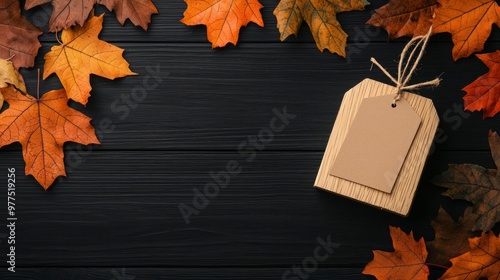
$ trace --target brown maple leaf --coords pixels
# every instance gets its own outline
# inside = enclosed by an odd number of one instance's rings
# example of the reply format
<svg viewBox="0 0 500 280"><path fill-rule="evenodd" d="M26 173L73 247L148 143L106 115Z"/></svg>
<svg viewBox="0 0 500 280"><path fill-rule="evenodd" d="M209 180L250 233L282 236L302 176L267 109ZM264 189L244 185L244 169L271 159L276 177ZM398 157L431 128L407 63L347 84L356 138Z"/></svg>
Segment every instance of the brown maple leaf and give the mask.
<svg viewBox="0 0 500 280"><path fill-rule="evenodd" d="M493 280L494 279L500 279L500 237L496 237L494 233L491 231L487 233L482 233L481 237L471 238L469 239L470 247L470 251L451 260L453 265L448 269L440 279L452 279L457 280L464 279L480 279L485 278Z"/></svg>
<svg viewBox="0 0 500 280"><path fill-rule="evenodd" d="M447 171L433 179L434 184L449 189L443 194L453 199L461 199L469 201L473 203L473 213L480 215L472 229L473 231L477 230L481 230L485 232L491 229L500 219L500 138L497 133L490 131L489 136L489 141L494 161L498 169L486 169L480 166L472 164L450 164Z"/></svg>
<svg viewBox="0 0 500 280"><path fill-rule="evenodd" d="M389 3L376 10L372 17L368 20L367 24L384 28L388 33L391 39L394 39L405 36L411 36L413 37L427 34L431 25L430 19L432 18L435 9L437 5L437 0L418 0L414 1L400 0L390 0Z"/></svg>
<svg viewBox="0 0 500 280"><path fill-rule="evenodd" d="M58 176L65 176L64 157L63 147L64 143L70 141L86 145L91 144L100 144L90 123L91 119L79 112L67 106L68 100L64 89L47 92L40 98L35 98L29 95L24 95L12 86L0 90L9 104L9 108L0 114L0 148L15 142L21 142L23 154L26 165L25 171L27 175L33 175L44 189L48 189Z"/></svg>
<svg viewBox="0 0 500 280"><path fill-rule="evenodd" d="M332 53L336 53L343 57L347 57L345 50L347 42L347 35L342 28L336 17L338 13L356 10L363 10L365 6L370 4L364 0L349 0L345 1L333 0L281 0L273 12L277 19L277 25L282 42L291 35L297 36L301 25L304 20L307 23L311 31L317 46L320 51L327 49Z"/></svg>
<svg viewBox="0 0 500 280"><path fill-rule="evenodd" d="M426 243L427 248L429 252L428 262L444 265L449 265L449 260L468 251L469 247L468 238L474 237L474 233L471 229L477 221L480 216L479 214L473 212L472 207L467 207L463 216L456 221L442 208L439 209L438 216L431 222L431 226L434 228L435 234L434 240Z"/></svg>
<svg viewBox="0 0 500 280"><path fill-rule="evenodd" d="M0 58L7 58L12 57L12 62L16 69L23 67L30 67L34 66L34 60L41 45L37 37L43 33L39 28L33 25L26 19L21 16L19 0L2 0L0 3Z"/></svg>
<svg viewBox="0 0 500 280"><path fill-rule="evenodd" d="M123 26L127 19L130 19L132 23L136 26L141 26L145 30L147 30L153 14L158 14L158 11L155 5L149 0L97 0L98 4L105 5L110 11L114 10L116 14L118 20Z"/></svg>
<svg viewBox="0 0 500 280"><path fill-rule="evenodd" d="M82 26L88 17L94 6L97 0L26 0L25 7L26 10L33 8L33 7L52 2L53 9L51 17L49 21L49 32L56 32L70 27L77 24Z"/></svg>
<svg viewBox="0 0 500 280"><path fill-rule="evenodd" d="M500 111L500 51L497 50L495 53L477 54L476 56L488 66L489 72L483 75L462 89L468 93L463 97L465 110L474 111L478 111L483 110L483 118L492 117Z"/></svg>
<svg viewBox="0 0 500 280"><path fill-rule="evenodd" d="M424 280L428 278L429 273L429 269L425 263L427 256L427 252L424 240L422 237L418 242L414 239L412 231L408 234L404 233L400 228L390 227L390 234L393 242L394 252L388 252L373 250L374 258L371 262L367 264L362 273L372 275L379 279L405 279Z"/></svg>
<svg viewBox="0 0 500 280"><path fill-rule="evenodd" d="M500 25L500 7L495 0L438 0L439 4L435 11L435 18L431 20L433 24L433 29L434 33L446 32L451 33L454 46L452 51L453 59L456 60L463 57L468 57L473 53L483 50L485 43L491 32L492 24Z"/></svg>
<svg viewBox="0 0 500 280"><path fill-rule="evenodd" d="M92 88L90 84L90 74L98 75L109 79L113 79L130 75L136 75L136 73L130 71L128 63L122 56L124 50L99 39L98 36L102 29L103 15L96 17L91 17L82 27L78 26L62 31L62 45L52 47L51 51L45 55L44 80L54 72L59 77L67 93L69 98L85 105L88 101L90 94Z"/></svg>
<svg viewBox="0 0 500 280"><path fill-rule="evenodd" d="M188 6L184 13L184 18L180 21L187 25L197 25L202 24L207 26L207 35L208 39L212 44L212 48L222 47L230 43L236 45L238 40L240 28L246 25L252 21L263 28L264 24L260 10L263 6L256 0L206 0L202 1L196 0L185 0Z"/></svg>

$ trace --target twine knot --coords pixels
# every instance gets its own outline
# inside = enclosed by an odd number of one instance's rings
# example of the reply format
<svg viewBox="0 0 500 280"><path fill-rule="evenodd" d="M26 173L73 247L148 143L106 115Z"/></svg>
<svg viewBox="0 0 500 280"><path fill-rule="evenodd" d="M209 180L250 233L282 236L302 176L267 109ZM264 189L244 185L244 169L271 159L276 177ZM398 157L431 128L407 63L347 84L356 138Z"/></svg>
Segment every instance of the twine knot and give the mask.
<svg viewBox="0 0 500 280"><path fill-rule="evenodd" d="M426 46L432 32L432 25L426 35L418 36L410 40L403 50L401 54L398 66L398 76L397 80L382 66L378 63L376 59L372 57L370 61L381 69L384 74L391 79L391 80L396 86L396 93L391 107L396 107L396 102L401 99L404 90L412 90L427 86L438 86L441 80L440 78L436 78L430 81L428 81L411 85L407 85L411 77L414 73L419 62L423 55ZM409 70L409 66L416 52L420 46L420 52ZM409 54L406 62L404 62L405 58Z"/></svg>

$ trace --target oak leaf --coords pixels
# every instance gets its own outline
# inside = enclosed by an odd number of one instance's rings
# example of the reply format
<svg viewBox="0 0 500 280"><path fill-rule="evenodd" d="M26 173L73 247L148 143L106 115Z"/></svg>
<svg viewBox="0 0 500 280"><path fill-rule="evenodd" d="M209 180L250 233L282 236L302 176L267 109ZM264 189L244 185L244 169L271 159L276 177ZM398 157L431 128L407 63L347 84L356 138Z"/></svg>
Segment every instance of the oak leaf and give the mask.
<svg viewBox="0 0 500 280"><path fill-rule="evenodd" d="M102 29L103 15L96 17L91 17L82 27L78 26L62 31L62 45L52 47L51 51L45 55L44 80L54 72L59 77L70 99L85 105L88 101L90 94L92 88L90 84L90 74L93 74L110 79L113 79L130 75L136 75L136 73L130 71L128 63L122 56L124 50L99 39L98 36Z"/></svg>
<svg viewBox="0 0 500 280"><path fill-rule="evenodd" d="M438 0L439 4L435 11L435 18L432 20L434 33L446 32L451 33L454 46L452 51L453 59L456 60L463 57L468 57L473 53L483 50L484 44L492 31L492 24L500 25L500 7L495 0Z"/></svg>
<svg viewBox="0 0 500 280"><path fill-rule="evenodd" d="M317 46L320 51L327 49L332 53L336 53L343 57L347 57L345 50L348 36L342 28L336 17L338 13L356 10L363 10L365 6L369 4L366 0L283 0L281 0L273 12L277 19L277 26L280 33L280 39L283 41L291 35L297 36L301 25L304 20L307 23L311 31Z"/></svg>
<svg viewBox="0 0 500 280"><path fill-rule="evenodd" d="M106 6L110 11L114 10L117 18L119 22L123 25L127 19L130 19L133 24L137 26L141 26L145 30L147 30L153 14L158 14L158 11L155 5L149 0L97 0L98 3Z"/></svg>
<svg viewBox="0 0 500 280"><path fill-rule="evenodd" d="M418 242L414 239L412 231L408 234L404 233L400 228L390 227L390 234L393 242L394 252L387 252L374 250L374 259L369 263L366 266L362 273L372 275L379 279L405 279L424 280L428 278L429 273L429 269L425 263L427 256L427 252L424 240L422 237Z"/></svg>
<svg viewBox="0 0 500 280"><path fill-rule="evenodd" d="M202 1L196 0L185 0L188 6L184 13L184 16L181 22L187 25L197 25L202 24L207 26L207 35L208 39L212 44L212 48L223 47L229 43L236 45L238 41L239 33L241 27L253 22L262 27L264 24L260 10L263 7L258 0L206 0Z"/></svg>
<svg viewBox="0 0 500 280"><path fill-rule="evenodd" d="M474 111L478 111L483 110L483 118L492 117L500 111L500 51L497 51L493 53L481 54L476 55L482 62L488 66L489 72L483 75L470 84L462 89L468 93L463 97L465 110Z"/></svg>
<svg viewBox="0 0 500 280"><path fill-rule="evenodd" d="M496 132L489 131L489 142L494 161L498 169L486 169L480 166L472 164L450 164L448 170L442 174L437 176L433 180L434 184L449 189L443 194L453 199L461 199L469 201L473 204L473 213L478 214L479 217L470 230L481 230L485 232L491 229L500 219L500 138Z"/></svg>
<svg viewBox="0 0 500 280"><path fill-rule="evenodd" d="M391 39L394 39L405 36L411 36L413 37L427 34L431 25L430 19L433 17L434 11L437 5L437 0L418 0L414 1L398 0L390 0L389 3L376 10L367 23L374 26L383 27L388 33Z"/></svg>
<svg viewBox="0 0 500 280"><path fill-rule="evenodd" d="M21 16L21 12L19 0L2 0L0 3L0 57L7 58L12 57L12 62L16 69L23 67L30 67L34 66L34 60L41 45L37 37L43 33L40 29L29 22L28 20Z"/></svg>
<svg viewBox="0 0 500 280"><path fill-rule="evenodd" d="M77 24L82 26L88 17L94 6L97 0L26 0L25 9L28 10L36 6L42 5L51 2L53 7L51 18L49 20L49 32L56 32L70 27Z"/></svg>
<svg viewBox="0 0 500 280"><path fill-rule="evenodd" d="M0 88L4 88L12 85L19 90L26 93L26 87L23 78L19 72L15 69L11 61L9 60L0 59ZM4 97L0 91L0 112L4 102Z"/></svg>
<svg viewBox="0 0 500 280"><path fill-rule="evenodd" d="M443 275L440 279L453 279L457 280L464 279L500 279L500 237L496 237L492 231L486 233L482 233L481 237L471 238L469 239L470 247L470 251L463 254L455 258L451 259L452 265Z"/></svg>
<svg viewBox="0 0 500 280"><path fill-rule="evenodd" d="M27 175L33 175L44 189L48 189L58 176L65 176L64 156L63 147L64 143L70 141L86 145L100 143L96 137L94 128L90 124L91 119L83 114L67 106L68 100L64 89L51 91L38 98L23 94L13 87L9 86L0 90L9 104L9 108L0 114L0 148L15 142L21 142L23 154L26 165L25 171Z"/></svg>
<svg viewBox="0 0 500 280"><path fill-rule="evenodd" d="M474 237L474 232L470 230L473 227L480 215L473 212L471 207L467 207L463 216L456 221L442 208L439 209L438 216L430 223L435 232L435 236L434 240L426 243L429 253L427 261L431 263L435 263L443 265L448 265L450 259L466 252L469 250L468 238Z"/></svg>

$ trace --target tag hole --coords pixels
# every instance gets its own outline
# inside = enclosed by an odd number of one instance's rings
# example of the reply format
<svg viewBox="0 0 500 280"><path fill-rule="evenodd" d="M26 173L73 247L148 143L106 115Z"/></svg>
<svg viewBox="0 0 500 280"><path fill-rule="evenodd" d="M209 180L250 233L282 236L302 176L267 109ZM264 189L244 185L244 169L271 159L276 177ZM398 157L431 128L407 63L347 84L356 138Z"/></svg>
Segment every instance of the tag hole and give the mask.
<svg viewBox="0 0 500 280"><path fill-rule="evenodd" d="M392 104L391 105L392 108L396 108L398 106L394 103Z"/></svg>

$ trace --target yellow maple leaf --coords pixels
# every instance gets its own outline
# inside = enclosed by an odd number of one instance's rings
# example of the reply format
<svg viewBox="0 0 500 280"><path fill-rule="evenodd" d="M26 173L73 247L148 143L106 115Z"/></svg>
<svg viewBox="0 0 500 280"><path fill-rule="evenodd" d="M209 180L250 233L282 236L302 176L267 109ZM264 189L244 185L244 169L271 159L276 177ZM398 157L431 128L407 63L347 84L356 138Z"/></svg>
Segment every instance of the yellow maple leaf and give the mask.
<svg viewBox="0 0 500 280"><path fill-rule="evenodd" d="M82 27L78 26L64 30L62 33L62 40L61 45L52 47L51 51L45 55L45 65L43 78L45 79L53 73L56 73L64 87L69 98L80 103L85 105L88 101L90 94L92 88L90 84L90 74L94 74L109 79L113 79L136 74L129 69L129 64L122 56L124 50L99 39L98 36L102 29L103 15L96 17L91 17Z"/></svg>
<svg viewBox="0 0 500 280"><path fill-rule="evenodd" d="M336 53L344 57L346 56L345 50L348 36L341 27L336 17L337 13L356 10L363 10L365 6L369 4L366 0L336 0L332 1L328 0L281 0L274 11L277 21L277 26L281 35L280 37L282 41L292 35L297 36L301 25L302 21L306 21L311 31L317 46L320 51L327 49L332 53Z"/></svg>
<svg viewBox="0 0 500 280"><path fill-rule="evenodd" d="M26 87L23 78L13 65L12 61L3 59L0 59L0 89L8 87L10 85L12 85L19 90L26 93ZM3 95L0 91L0 109L3 107L4 99Z"/></svg>

